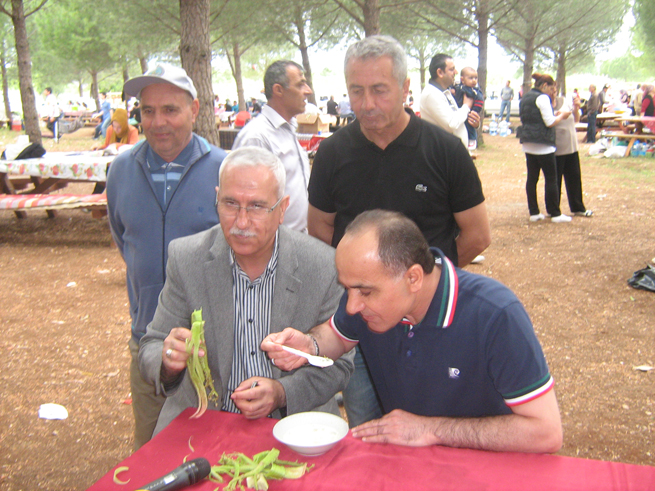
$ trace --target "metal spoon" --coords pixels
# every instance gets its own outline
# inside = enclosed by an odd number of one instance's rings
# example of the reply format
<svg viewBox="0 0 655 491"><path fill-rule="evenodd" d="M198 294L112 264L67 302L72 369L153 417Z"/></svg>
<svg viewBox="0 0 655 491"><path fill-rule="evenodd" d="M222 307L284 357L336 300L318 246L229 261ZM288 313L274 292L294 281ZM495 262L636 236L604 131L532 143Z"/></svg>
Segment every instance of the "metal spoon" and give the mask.
<svg viewBox="0 0 655 491"><path fill-rule="evenodd" d="M306 358L310 364L317 367L324 368L328 367L334 364L333 360L327 357L311 355L302 351L289 347L282 345L281 346L284 350L293 354Z"/></svg>

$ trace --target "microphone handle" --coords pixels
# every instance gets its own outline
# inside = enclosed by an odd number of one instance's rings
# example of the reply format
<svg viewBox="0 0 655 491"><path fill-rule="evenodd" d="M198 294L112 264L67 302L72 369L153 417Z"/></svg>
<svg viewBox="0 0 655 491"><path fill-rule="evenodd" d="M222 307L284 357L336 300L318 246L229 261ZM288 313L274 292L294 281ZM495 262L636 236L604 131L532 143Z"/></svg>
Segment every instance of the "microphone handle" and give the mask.
<svg viewBox="0 0 655 491"><path fill-rule="evenodd" d="M136 491L177 491L193 484L208 476L211 467L208 461L203 458L198 458L186 463L170 472L164 476L140 488Z"/></svg>

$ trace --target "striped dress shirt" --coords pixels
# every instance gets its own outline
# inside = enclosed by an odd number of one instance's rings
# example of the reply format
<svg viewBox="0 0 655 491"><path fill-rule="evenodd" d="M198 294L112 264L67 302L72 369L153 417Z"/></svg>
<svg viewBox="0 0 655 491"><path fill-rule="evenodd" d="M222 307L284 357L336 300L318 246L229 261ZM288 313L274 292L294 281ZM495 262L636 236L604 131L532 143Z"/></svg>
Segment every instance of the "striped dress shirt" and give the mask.
<svg viewBox="0 0 655 491"><path fill-rule="evenodd" d="M272 378L271 362L265 353L260 349L260 345L263 340L270 332L271 307L273 298L278 257L278 232L276 234L273 253L265 270L260 277L251 282L247 274L241 268L234 257L234 251L230 250L233 278L234 324L234 347L230 378L228 382L228 390L224 393L222 410L236 413L240 412L230 397L234 390L245 380L254 376Z"/></svg>

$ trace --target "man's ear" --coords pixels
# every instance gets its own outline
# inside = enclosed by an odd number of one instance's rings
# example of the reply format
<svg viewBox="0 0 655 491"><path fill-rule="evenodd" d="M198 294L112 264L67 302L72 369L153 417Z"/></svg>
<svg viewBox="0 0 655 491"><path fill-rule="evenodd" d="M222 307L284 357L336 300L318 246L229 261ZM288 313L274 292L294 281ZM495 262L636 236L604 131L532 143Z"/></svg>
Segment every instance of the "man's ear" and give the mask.
<svg viewBox="0 0 655 491"><path fill-rule="evenodd" d="M413 264L405 273L405 277L409 288L412 293L416 293L421 289L425 274L422 267L418 264Z"/></svg>

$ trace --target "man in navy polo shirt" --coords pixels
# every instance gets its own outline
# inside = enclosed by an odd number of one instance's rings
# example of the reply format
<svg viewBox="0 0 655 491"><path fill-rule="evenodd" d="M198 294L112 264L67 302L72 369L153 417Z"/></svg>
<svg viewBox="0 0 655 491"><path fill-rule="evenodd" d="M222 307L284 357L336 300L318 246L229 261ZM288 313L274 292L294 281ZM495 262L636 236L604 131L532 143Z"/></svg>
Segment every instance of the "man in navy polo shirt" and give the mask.
<svg viewBox="0 0 655 491"><path fill-rule="evenodd" d="M549 369L527 313L514 294L495 280L458 269L436 248L430 248L417 226L398 212L371 210L361 214L350 224L337 248L336 261L340 283L347 289L336 313L329 321L304 334L291 328L266 338L261 345L280 369L289 370L300 367L307 360L282 351L280 343L311 353L337 358L358 344L366 357L374 385L382 403L384 416L354 428L352 435L365 441L421 446L434 444L499 451L556 452L562 445L562 430L558 406Z"/></svg>

